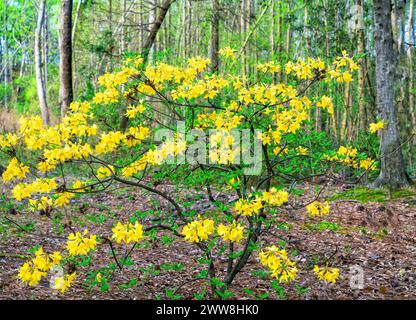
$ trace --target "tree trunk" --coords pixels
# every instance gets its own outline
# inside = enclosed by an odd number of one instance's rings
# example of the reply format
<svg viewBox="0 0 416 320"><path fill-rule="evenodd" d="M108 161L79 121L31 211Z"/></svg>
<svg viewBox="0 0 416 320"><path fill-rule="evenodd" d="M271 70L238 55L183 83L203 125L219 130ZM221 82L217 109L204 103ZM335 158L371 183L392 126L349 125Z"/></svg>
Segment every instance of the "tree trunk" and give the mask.
<svg viewBox="0 0 416 320"><path fill-rule="evenodd" d="M45 87L42 74L41 55L41 34L44 21L46 0L41 0L39 4L38 14L37 25L35 33L35 46L34 51L35 69L36 77L37 89L43 122L46 126L50 124L50 118L48 106L47 104Z"/></svg>
<svg viewBox="0 0 416 320"><path fill-rule="evenodd" d="M142 51L142 57L145 62L142 63L147 64L149 56L150 51L154 42L158 32L162 24L171 5L175 0L164 0L163 4L160 7L159 14L157 18L150 31L149 35L146 40L143 46ZM120 124L120 129L124 132L127 127L128 123L128 119L125 114L125 110L123 110L122 117Z"/></svg>
<svg viewBox="0 0 416 320"><path fill-rule="evenodd" d="M397 123L397 112L394 100L394 78L396 60L391 21L391 5L390 0L374 0L374 17L375 29L374 39L376 55L376 74L377 96L377 106L379 114L385 123L385 127L381 133L380 149L381 155L381 171L379 176L373 185L376 186L387 186L390 188L398 188L409 184L410 180L406 172L400 142Z"/></svg>
<svg viewBox="0 0 416 320"><path fill-rule="evenodd" d="M412 92L414 84L413 69L413 62L411 42L412 37L411 36L412 23L414 7L414 0L410 0L410 6L408 15L407 32L407 44L408 46L407 51L408 73L409 73L408 80L409 107L409 111L411 115L412 119L413 128L416 124L416 117L414 107L414 93Z"/></svg>
<svg viewBox="0 0 416 320"><path fill-rule="evenodd" d="M360 56L358 74L358 129L357 127L358 132L365 132L367 128L367 109L365 103L365 97L364 82L367 69L366 57L364 55L366 51L365 47L365 43L364 24L363 0L355 0L356 9L355 16L355 33L357 45L357 52Z"/></svg>
<svg viewBox="0 0 416 320"><path fill-rule="evenodd" d="M212 0L212 4L211 27L211 52L210 50L211 63L213 72L217 71L219 66L219 60L218 56L219 46L219 0Z"/></svg>
<svg viewBox="0 0 416 320"><path fill-rule="evenodd" d="M59 35L60 39L59 43L60 59L60 103L61 117L64 117L66 111L73 99L72 69L72 14L73 0L62 0L61 5Z"/></svg>

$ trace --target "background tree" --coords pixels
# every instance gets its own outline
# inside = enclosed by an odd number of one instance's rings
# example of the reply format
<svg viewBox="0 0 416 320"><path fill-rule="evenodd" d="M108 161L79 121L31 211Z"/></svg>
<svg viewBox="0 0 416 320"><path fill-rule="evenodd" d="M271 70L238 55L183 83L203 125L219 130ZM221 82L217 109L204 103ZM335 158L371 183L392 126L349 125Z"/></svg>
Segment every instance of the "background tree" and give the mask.
<svg viewBox="0 0 416 320"><path fill-rule="evenodd" d="M35 32L34 62L35 66L36 77L37 89L42 118L45 124L50 124L50 118L49 111L47 103L45 85L45 76L42 72L42 58L41 35L44 23L45 15L45 10L46 0L41 0L39 4L37 26Z"/></svg>
<svg viewBox="0 0 416 320"><path fill-rule="evenodd" d="M72 16L73 0L61 0L61 6L59 35L60 67L60 101L61 117L63 117L67 108L68 108L73 99L72 65Z"/></svg>
<svg viewBox="0 0 416 320"><path fill-rule="evenodd" d="M390 0L374 0L374 13L375 33L374 37L376 54L376 73L377 95L377 105L380 116L384 121L387 128L381 132L381 168L380 175L374 184L378 186L385 185L395 188L410 184L410 180L406 173L401 148L397 120L397 113L394 98L394 83L396 60L391 19L391 5Z"/></svg>

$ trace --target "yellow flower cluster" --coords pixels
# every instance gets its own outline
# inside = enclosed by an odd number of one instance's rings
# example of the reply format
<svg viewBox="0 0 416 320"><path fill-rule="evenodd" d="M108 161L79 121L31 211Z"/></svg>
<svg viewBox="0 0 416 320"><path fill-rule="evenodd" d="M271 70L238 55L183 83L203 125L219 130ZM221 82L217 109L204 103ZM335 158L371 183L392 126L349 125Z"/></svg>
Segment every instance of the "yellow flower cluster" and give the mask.
<svg viewBox="0 0 416 320"><path fill-rule="evenodd" d="M237 214L244 216L251 216L255 214L258 214L263 207L263 203L272 206L280 206L288 201L288 197L289 195L287 191L283 190L278 190L273 186L269 191L265 191L259 196L255 196L254 199L248 200L242 198L235 202L234 206L234 210L235 210Z"/></svg>
<svg viewBox="0 0 416 320"><path fill-rule="evenodd" d="M130 105L129 105L126 112L126 116L131 119L136 117L137 114L139 114L143 113L146 109L144 105L142 104L140 104L136 106Z"/></svg>
<svg viewBox="0 0 416 320"><path fill-rule="evenodd" d="M53 204L58 207L62 207L68 204L69 204L71 197L72 199L74 195L68 192L65 192L57 194L54 200Z"/></svg>
<svg viewBox="0 0 416 320"><path fill-rule="evenodd" d="M106 165L108 166L102 166L98 168L97 173L97 178L99 179L103 179L107 177L111 176L116 173L115 172L114 166L110 165Z"/></svg>
<svg viewBox="0 0 416 320"><path fill-rule="evenodd" d="M115 73L108 73L103 75L98 78L98 83L106 89L102 92L98 92L93 98L93 102L97 104L102 104L100 103L107 104L117 102L119 99L120 94L118 90L117 91L117 86L124 84L131 78L139 73L139 72L136 68L127 66L123 66L121 70Z"/></svg>
<svg viewBox="0 0 416 320"><path fill-rule="evenodd" d="M334 79L338 82L351 82L352 80L352 76L351 72L358 70L358 66L354 60L348 56L346 51L344 50L342 53L342 57L337 57L333 63L333 64L332 68L328 71L328 74L330 79Z"/></svg>
<svg viewBox="0 0 416 320"><path fill-rule="evenodd" d="M55 178L50 179L44 178L39 178L30 183L20 183L15 186L12 191L13 196L16 200L20 201L26 198L30 198L32 194L37 193L49 193L57 189L57 183L55 182Z"/></svg>
<svg viewBox="0 0 416 320"><path fill-rule="evenodd" d="M296 263L288 258L286 250L277 248L275 245L267 247L265 251L261 251L259 255L260 263L266 267L271 271L271 276L276 278L279 282L283 282L287 283L290 281L295 279L297 275L297 271Z"/></svg>
<svg viewBox="0 0 416 320"><path fill-rule="evenodd" d="M327 96L323 95L320 100L320 101L317 102L316 106L321 108L325 110L327 110L328 113L332 115L334 112L333 103L331 98Z"/></svg>
<svg viewBox="0 0 416 320"><path fill-rule="evenodd" d="M225 112L219 113L215 112L204 114L200 114L197 116L198 126L200 128L209 128L215 127L215 129L220 130L230 131L232 129L237 128L241 123L244 117L233 114L230 112Z"/></svg>
<svg viewBox="0 0 416 320"><path fill-rule="evenodd" d="M228 226L221 224L217 227L217 232L220 237L222 237L223 241L239 242L242 240L244 231L244 227L240 224L235 221L234 220L232 224Z"/></svg>
<svg viewBox="0 0 416 320"><path fill-rule="evenodd" d="M51 198L44 196L43 196L39 199L29 199L29 204L31 208L32 211L37 210L46 210L52 206L53 205L53 201Z"/></svg>
<svg viewBox="0 0 416 320"><path fill-rule="evenodd" d="M235 210L237 214L244 216L251 216L260 212L261 209L263 208L262 199L258 197L256 197L256 198L252 200L240 199L234 204L234 210Z"/></svg>
<svg viewBox="0 0 416 320"><path fill-rule="evenodd" d="M156 165L160 165L170 156L177 156L184 153L186 150L186 144L185 140L178 137L175 139L167 141L160 146L154 150L150 150L145 153L140 159L134 162L122 169L122 175L125 177L130 177L140 171L144 170L148 164Z"/></svg>
<svg viewBox="0 0 416 320"><path fill-rule="evenodd" d="M269 190L271 191L266 191L262 193L262 198L264 202L272 206L279 206L288 201L288 192L287 192L283 190L278 190L274 187L273 187Z"/></svg>
<svg viewBox="0 0 416 320"><path fill-rule="evenodd" d="M125 224L118 222L116 226L112 229L113 234L112 237L118 243L125 242L123 243L138 242L143 236L143 229L141 223L140 225L137 221L133 224L129 222Z"/></svg>
<svg viewBox="0 0 416 320"><path fill-rule="evenodd" d="M128 131L125 135L125 139L124 140L126 145L130 147L132 147L141 144L144 139L148 137L150 133L150 129L149 128L140 126L141 127L130 127Z"/></svg>
<svg viewBox="0 0 416 320"><path fill-rule="evenodd" d="M338 268L324 267L321 268L317 265L315 265L313 270L314 272L320 280L331 283L336 283L339 277L339 270Z"/></svg>
<svg viewBox="0 0 416 320"><path fill-rule="evenodd" d="M184 82L182 85L171 91L172 98L175 100L182 99L194 99L202 97L205 99L212 99L216 97L221 90L228 86L229 82L227 80L216 74L211 75L205 75L203 79L198 79L194 82Z"/></svg>
<svg viewBox="0 0 416 320"><path fill-rule="evenodd" d="M235 54L236 50L229 47L224 47L219 50L219 54L224 57L226 58L230 58L231 60L235 60Z"/></svg>
<svg viewBox="0 0 416 320"><path fill-rule="evenodd" d="M295 74L298 79L312 79L315 75L316 72L320 72L324 71L326 67L324 62L320 59L307 58L307 60L299 59L295 62L289 61L285 66L285 74Z"/></svg>
<svg viewBox="0 0 416 320"><path fill-rule="evenodd" d="M298 155L308 155L309 153L308 149L304 147L300 146L297 146L299 147L295 147L297 148L295 149Z"/></svg>
<svg viewBox="0 0 416 320"><path fill-rule="evenodd" d="M65 275L62 277L56 277L53 284L52 289L59 290L60 290L61 293L64 293L72 284L76 277L76 272L73 272L73 273L69 275Z"/></svg>
<svg viewBox="0 0 416 320"><path fill-rule="evenodd" d="M24 179L29 171L29 167L26 166L18 161L17 158L13 158L9 163L5 171L3 172L2 177L4 182L7 182L12 180L16 178L19 179Z"/></svg>
<svg viewBox="0 0 416 320"><path fill-rule="evenodd" d="M18 136L14 134L8 133L9 134L0 135L0 149L4 149L13 147L17 145L18 140Z"/></svg>
<svg viewBox="0 0 416 320"><path fill-rule="evenodd" d="M88 252L95 249L97 243L96 236L97 235L90 235L90 237L87 237L88 230L85 229L82 235L80 232L72 233L68 236L67 245L66 247L70 255L75 256L88 254Z"/></svg>
<svg viewBox="0 0 416 320"><path fill-rule="evenodd" d="M337 152L333 156L328 155L324 155L324 159L331 161L337 161L344 165L349 166L355 169L361 168L367 170L369 169L374 171L377 167L376 162L370 158L361 159L361 160L357 159L358 151L356 148L350 147L340 146Z"/></svg>
<svg viewBox="0 0 416 320"><path fill-rule="evenodd" d="M98 154L103 154L111 152L118 148L125 136L122 132L116 131L111 131L107 133L103 133L100 138L100 142L95 146L95 152Z"/></svg>
<svg viewBox="0 0 416 320"><path fill-rule="evenodd" d="M383 121L379 121L375 123L370 123L369 128L369 132L371 133L375 133L381 129L385 128L384 127L384 123Z"/></svg>
<svg viewBox="0 0 416 320"><path fill-rule="evenodd" d="M210 219L199 219L191 222L184 226L181 234L185 236L185 240L189 242L193 242L198 243L204 241L208 239L209 235L213 234L215 230L214 221Z"/></svg>
<svg viewBox="0 0 416 320"><path fill-rule="evenodd" d="M269 62L262 64L257 65L257 69L262 72L265 73L273 73L271 74L277 73L281 71L281 67L278 65L273 61L269 61Z"/></svg>
<svg viewBox="0 0 416 320"><path fill-rule="evenodd" d="M313 217L317 216L321 216L328 215L330 212L330 206L328 202L320 203L322 202L315 201L306 206L306 208L307 212Z"/></svg>
<svg viewBox="0 0 416 320"><path fill-rule="evenodd" d="M376 162L373 160L369 158L365 158L367 159L360 160L359 165L359 167L365 170L376 170L377 168Z"/></svg>
<svg viewBox="0 0 416 320"><path fill-rule="evenodd" d="M48 254L44 252L41 246L35 253L35 258L25 262L19 270L18 277L22 282L26 282L30 285L33 286L38 284L42 277L46 276L48 271L52 268L52 266L60 264L62 257L59 252L55 252L52 254Z"/></svg>

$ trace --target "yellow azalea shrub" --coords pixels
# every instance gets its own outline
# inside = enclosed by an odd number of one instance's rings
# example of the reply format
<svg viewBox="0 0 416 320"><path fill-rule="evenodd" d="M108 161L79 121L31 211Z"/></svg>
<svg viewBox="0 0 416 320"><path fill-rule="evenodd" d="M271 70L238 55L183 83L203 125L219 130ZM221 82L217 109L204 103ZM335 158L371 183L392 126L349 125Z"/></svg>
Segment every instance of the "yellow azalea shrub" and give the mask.
<svg viewBox="0 0 416 320"><path fill-rule="evenodd" d="M114 184L142 189L165 200L169 206L157 219L130 220L126 223L116 220L112 225L112 233L89 234L87 230L79 231L81 226L71 226L64 250L50 255L39 249L33 258L21 265L18 276L25 284L36 285L56 265L80 264L90 266L99 246L109 245L109 255L114 262L110 269L90 270L92 283L105 285L117 268L121 271L130 261L132 251L138 242L157 238L154 232L168 232L197 247L207 262L200 264L207 268L206 277L214 297L223 297L234 279L254 253L258 252L260 262L275 280L287 284L298 278L297 258L289 255L283 245L263 245L262 237L276 223L282 224L285 214L292 205L292 193L297 181L304 181L311 172L326 171L329 166L336 175L337 166L346 166L358 172L377 169L377 162L353 146L339 146L334 150L320 150L311 143L310 114L318 108L329 115L334 114L334 103L328 95L313 95L309 89L315 84L346 83L351 81L358 64L344 51L343 55L328 63L319 58L306 57L291 61L266 61L256 65L256 78L235 74L223 67L213 73L209 58L201 57L189 58L184 65L172 65L159 61L147 65L141 56L127 58L116 71L99 76L99 90L90 101L73 102L59 124L45 127L40 116L22 117L17 132L0 134L0 150L10 158L1 179L12 186L11 196L14 201L26 202L33 211L47 212L49 216L70 209L75 199L85 194L108 191ZM204 193L214 206L212 210L191 210L182 201L180 192L169 193L158 186L169 176L178 188ZM239 141L233 133L245 130L259 147L258 175L249 174L244 171L250 164L241 159L242 154L252 149L244 146L232 147ZM186 163L183 159L193 145L186 135L196 129L212 148L203 148L208 163ZM81 269L55 278L53 288L63 293L80 277ZM316 200L305 207L312 218L330 214L330 203ZM320 279L335 283L340 270L314 268ZM225 59L235 60L237 51L227 46L218 52ZM156 142L157 130L166 127L172 132ZM219 265L215 260L224 258L228 261L226 271L216 270ZM171 126L174 119L180 119L184 125L183 132ZM283 73L288 82L276 82L276 73ZM373 132L385 126L378 122L369 129ZM123 256L116 254L121 246L127 253ZM121 116L125 126L118 124Z"/></svg>

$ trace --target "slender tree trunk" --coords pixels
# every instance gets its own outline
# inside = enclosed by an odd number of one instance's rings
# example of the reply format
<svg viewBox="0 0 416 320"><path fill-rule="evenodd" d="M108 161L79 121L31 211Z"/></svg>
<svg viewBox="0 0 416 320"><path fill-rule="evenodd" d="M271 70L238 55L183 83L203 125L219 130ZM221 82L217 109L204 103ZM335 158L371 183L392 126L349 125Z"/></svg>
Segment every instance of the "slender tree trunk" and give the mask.
<svg viewBox="0 0 416 320"><path fill-rule="evenodd" d="M273 58L275 54L276 45L275 36L275 21L276 11L275 4L275 0L273 0L271 6L271 16L270 35L270 57Z"/></svg>
<svg viewBox="0 0 416 320"><path fill-rule="evenodd" d="M76 92L77 84L77 74L76 70L77 64L76 66L75 46L75 42L76 30L78 25L78 21L81 13L81 10L82 0L78 0L77 5L76 12L74 18L72 29L71 39L72 47L72 51L73 71L74 78L73 81L73 91Z"/></svg>
<svg viewBox="0 0 416 320"><path fill-rule="evenodd" d="M149 14L149 18L148 20L150 31L155 23L157 12L157 0L152 0L150 4L152 6L151 7ZM153 41L149 50L150 50L148 58L149 59L149 63L151 63L155 60L154 59L156 48L155 43L157 42L155 41Z"/></svg>
<svg viewBox="0 0 416 320"><path fill-rule="evenodd" d="M43 71L43 81L45 89L46 96L47 98L47 94L46 90L48 81L48 42L48 32L49 34L48 25L48 16L47 11L45 8L43 27Z"/></svg>
<svg viewBox="0 0 416 320"><path fill-rule="evenodd" d="M367 109L365 103L365 95L364 84L365 76L367 71L366 64L366 58L364 55L366 51L365 46L364 22L363 17L363 0L355 0L356 9L355 16L355 33L357 45L357 52L360 56L358 74L358 128L358 132L365 132L367 128Z"/></svg>
<svg viewBox="0 0 416 320"><path fill-rule="evenodd" d="M385 123L385 127L381 133L380 149L381 153L381 171L379 176L373 186L381 186L385 185L391 188L398 188L409 184L410 180L405 171L404 159L402 154L397 122L397 113L394 96L394 77L396 61L391 20L391 5L390 0L374 0L374 15L375 29L374 39L376 55L376 73L377 95L377 105L379 114Z"/></svg>
<svg viewBox="0 0 416 320"><path fill-rule="evenodd" d="M212 4L211 25L211 42L210 53L212 69L214 72L218 70L219 66L219 58L218 54L219 48L219 0L212 0Z"/></svg>
<svg viewBox="0 0 416 320"><path fill-rule="evenodd" d="M45 125L50 125L50 118L49 111L46 98L45 86L43 81L41 59L41 34L44 21L46 0L41 0L39 4L38 14L37 25L35 33L35 45L34 52L35 68L37 88L38 95L42 118Z"/></svg>
<svg viewBox="0 0 416 320"><path fill-rule="evenodd" d="M72 67L72 16L73 0L62 0L61 6L59 34L60 40L59 44L60 46L60 103L61 117L65 116L66 111L73 99Z"/></svg>
<svg viewBox="0 0 416 320"><path fill-rule="evenodd" d="M408 83L409 105L409 111L411 115L412 119L412 127L414 128L416 125L416 117L414 107L414 97L413 88L414 84L413 67L413 60L411 43L412 39L411 35L412 35L411 28L412 30L412 22L414 11L414 0L410 0L410 4L408 16L407 29L407 46L408 44L407 52L408 74L409 72L408 79Z"/></svg>

